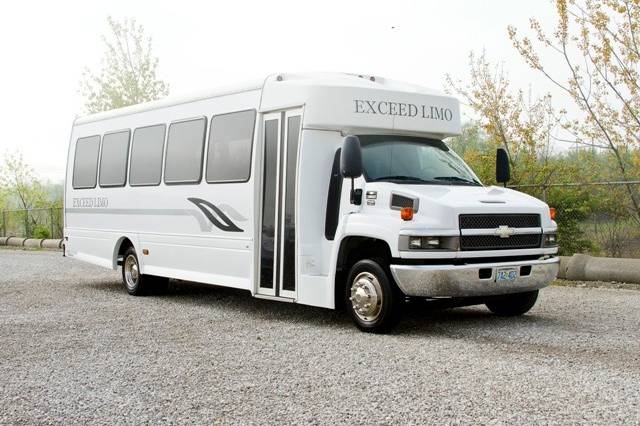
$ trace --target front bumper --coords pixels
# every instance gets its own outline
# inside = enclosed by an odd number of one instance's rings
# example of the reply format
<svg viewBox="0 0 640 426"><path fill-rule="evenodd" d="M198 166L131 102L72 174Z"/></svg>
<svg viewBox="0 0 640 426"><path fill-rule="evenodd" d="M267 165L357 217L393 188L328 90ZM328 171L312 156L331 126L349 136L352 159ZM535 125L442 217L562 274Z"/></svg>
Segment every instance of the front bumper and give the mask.
<svg viewBox="0 0 640 426"><path fill-rule="evenodd" d="M391 265L390 269L397 284L404 294L408 296L425 297L462 297L485 296L524 292L540 289L550 284L556 277L559 267L559 258L556 257L538 260L462 265ZM514 282L496 282L496 269L504 267L518 267L519 275ZM484 275L491 271L491 276L487 278L481 278L481 269ZM528 275L521 275L521 271L527 270L530 265L530 271Z"/></svg>

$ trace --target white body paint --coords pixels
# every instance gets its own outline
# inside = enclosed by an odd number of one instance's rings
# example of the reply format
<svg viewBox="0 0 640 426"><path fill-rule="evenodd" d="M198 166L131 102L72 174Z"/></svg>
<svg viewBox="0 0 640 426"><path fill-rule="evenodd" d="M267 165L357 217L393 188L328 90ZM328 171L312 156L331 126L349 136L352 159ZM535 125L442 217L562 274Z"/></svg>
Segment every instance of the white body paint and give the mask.
<svg viewBox="0 0 640 426"><path fill-rule="evenodd" d="M398 241L400 235L459 235L458 215L466 213L540 213L542 232L556 231L556 224L550 219L547 204L524 194L504 188L431 185L405 185L356 179L355 188L378 193L375 205L351 205L348 199L350 186L346 180L342 186L338 226L333 241L325 238L325 224L330 175L335 154L347 134L385 134L421 136L439 139L460 134L460 114L457 100L416 86L377 78L373 82L368 78L344 74L285 75L243 86L227 88L182 99L157 101L77 119L72 130L65 184L65 255L109 268L117 268L119 244L126 238L131 241L138 254L142 273L249 290L252 295L278 296L298 303L333 308L336 267L341 240L350 236L370 237L386 242L394 259L439 259L445 265L453 259L480 257L487 258L555 254L558 248L537 248L521 250L426 252L400 251ZM125 129L130 129L204 116L210 121L211 116L250 109L257 110L249 181L240 183L209 184L204 179L198 184L131 187L73 189L72 180L75 143L80 138ZM270 117L289 117L295 115L302 117L297 164L295 214L295 290L260 290L260 248L264 138L264 121ZM198 198L215 204L243 232L227 232L214 226L189 198ZM401 221L398 210L389 208L391 192L418 199L420 208L412 221ZM209 133L207 128L205 151Z"/></svg>

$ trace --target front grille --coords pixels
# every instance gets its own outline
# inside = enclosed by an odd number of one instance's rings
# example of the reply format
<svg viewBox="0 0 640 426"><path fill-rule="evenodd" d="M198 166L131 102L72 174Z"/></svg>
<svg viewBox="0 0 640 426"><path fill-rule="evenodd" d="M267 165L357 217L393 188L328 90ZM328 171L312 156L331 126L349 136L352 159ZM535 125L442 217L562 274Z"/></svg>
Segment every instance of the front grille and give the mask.
<svg viewBox="0 0 640 426"><path fill-rule="evenodd" d="M518 234L505 238L501 238L500 236L490 235L475 235L461 236L460 245L461 250L471 251L476 250L492 250L515 249L538 248L541 244L541 234Z"/></svg>
<svg viewBox="0 0 640 426"><path fill-rule="evenodd" d="M460 229L493 229L502 226L507 226L513 228L529 228L540 227L540 215L536 214L486 214L482 215L476 214L465 214L459 216L459 223Z"/></svg>

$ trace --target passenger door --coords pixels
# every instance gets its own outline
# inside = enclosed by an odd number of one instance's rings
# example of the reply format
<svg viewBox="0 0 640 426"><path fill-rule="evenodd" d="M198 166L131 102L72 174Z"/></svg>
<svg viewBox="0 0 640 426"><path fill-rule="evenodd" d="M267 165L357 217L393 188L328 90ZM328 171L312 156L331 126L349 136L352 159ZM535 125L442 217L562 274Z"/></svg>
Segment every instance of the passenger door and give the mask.
<svg viewBox="0 0 640 426"><path fill-rule="evenodd" d="M297 286L297 233L296 226L298 222L297 213L297 193L298 157L302 118L302 109L298 108L264 114L262 121L262 167L260 216L258 237L257 264L258 294L295 299Z"/></svg>

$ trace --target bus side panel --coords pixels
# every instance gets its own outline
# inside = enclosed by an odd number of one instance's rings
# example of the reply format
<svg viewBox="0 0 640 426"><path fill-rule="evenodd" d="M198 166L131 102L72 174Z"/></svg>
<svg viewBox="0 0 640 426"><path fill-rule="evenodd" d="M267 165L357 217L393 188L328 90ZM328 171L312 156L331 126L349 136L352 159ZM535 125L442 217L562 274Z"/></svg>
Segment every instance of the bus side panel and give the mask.
<svg viewBox="0 0 640 426"><path fill-rule="evenodd" d="M217 185L182 185L166 186L164 190L165 196L170 202L169 208L146 212L135 225L141 246L149 251L144 257L145 273L182 279L247 289L252 288L249 271L252 263L253 229L250 219L253 206L252 189L254 184L250 183L232 183ZM211 204L220 210L236 228L232 233L217 226L226 226L212 210ZM151 203L153 196L145 197L141 195L141 201L147 200ZM202 200L203 204L197 204L192 200Z"/></svg>
<svg viewBox="0 0 640 426"><path fill-rule="evenodd" d="M132 137L136 128L160 124L168 125L173 121L207 117L207 130L212 115L257 108L260 91L252 91L198 101L84 124L74 127L67 168L65 207L67 255L106 267L114 267L118 243L125 237L131 240L137 252L142 272L174 278L248 289L252 289L254 228L252 218L254 206L254 170L248 182L220 183L209 184L205 181L207 148L209 135L206 131L201 184L168 185L163 182L156 186L97 187L92 189L73 189L72 182L75 145L78 138L130 128ZM256 158L256 145L254 141L251 166L255 170Z"/></svg>
<svg viewBox="0 0 640 426"><path fill-rule="evenodd" d="M298 251L298 283L297 303L330 308L334 307L333 287L330 282L330 258L334 242L326 239L325 234L325 227L327 198L330 179L335 152L341 146L342 138L340 132L303 129L302 135L299 170L298 201Z"/></svg>

